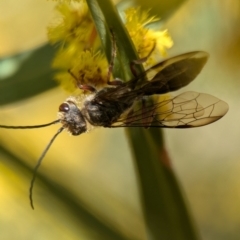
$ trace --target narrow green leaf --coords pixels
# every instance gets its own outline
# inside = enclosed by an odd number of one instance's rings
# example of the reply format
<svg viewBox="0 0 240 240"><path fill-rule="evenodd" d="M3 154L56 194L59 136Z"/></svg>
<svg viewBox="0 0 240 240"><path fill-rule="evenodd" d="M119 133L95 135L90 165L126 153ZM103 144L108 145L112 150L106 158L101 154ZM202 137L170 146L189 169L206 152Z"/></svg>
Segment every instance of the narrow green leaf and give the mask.
<svg viewBox="0 0 240 240"><path fill-rule="evenodd" d="M143 9L149 10L151 15L156 15L161 18L161 21L164 21L171 17L172 15L186 0L171 0L165 1L147 0L149 1L143 0L135 0L134 2Z"/></svg>
<svg viewBox="0 0 240 240"><path fill-rule="evenodd" d="M54 196L66 206L66 211L78 222L82 225L86 225L86 229L89 229L89 239L95 239L96 235L98 240L129 240L127 238L117 231L117 230L110 226L102 219L87 208L84 203L71 192L62 186L51 180L39 172L37 178L39 186L41 184L47 191L48 189L48 194L52 194ZM24 160L17 157L6 149L0 145L0 153L2 157L8 159L8 163L11 164L13 163L20 171L26 173L27 176L32 176L33 171L24 161ZM29 202L29 209L31 208Z"/></svg>
<svg viewBox="0 0 240 240"><path fill-rule="evenodd" d="M53 79L54 72L51 68L51 62L53 57L55 53L55 49L49 45L44 45L42 47L6 58L0 59L0 87L1 91L0 100L0 105L9 103L21 100L30 97L54 87L58 85L56 83Z"/></svg>
<svg viewBox="0 0 240 240"><path fill-rule="evenodd" d="M117 48L117 57L114 68L113 73L114 76L120 78L125 81L133 77L129 67L130 65L130 61L138 59L138 56L135 50L132 42L120 18L116 9L110 0L104 0L100 1L92 0L87 0L88 5L91 12L99 35L106 53L109 63L111 59L111 40L110 27L113 31L116 39ZM136 68L141 71L143 69L141 65L137 65Z"/></svg>
<svg viewBox="0 0 240 240"><path fill-rule="evenodd" d="M163 144L163 140L159 132L154 129L143 129L136 128L128 130L129 138L129 142L133 149L136 161L135 163L139 178L142 198L147 225L150 231L149 230L150 239L198 239L193 226L178 185L177 181L171 168L171 165L168 161L167 155L162 144Z"/></svg>

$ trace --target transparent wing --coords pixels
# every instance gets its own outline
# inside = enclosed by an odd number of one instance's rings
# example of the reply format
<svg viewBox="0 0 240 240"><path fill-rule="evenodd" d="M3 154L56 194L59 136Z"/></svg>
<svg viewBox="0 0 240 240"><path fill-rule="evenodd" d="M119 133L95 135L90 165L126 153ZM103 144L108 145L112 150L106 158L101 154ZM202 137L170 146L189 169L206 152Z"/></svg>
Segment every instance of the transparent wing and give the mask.
<svg viewBox="0 0 240 240"><path fill-rule="evenodd" d="M153 127L176 128L187 128L203 126L209 124L218 120L226 114L228 110L228 105L223 101L215 97L208 94L203 93L191 92L193 91L183 93L171 99L166 100L155 103L149 106L144 106L144 103L141 103L137 109L129 111L127 114L119 118L111 127Z"/></svg>

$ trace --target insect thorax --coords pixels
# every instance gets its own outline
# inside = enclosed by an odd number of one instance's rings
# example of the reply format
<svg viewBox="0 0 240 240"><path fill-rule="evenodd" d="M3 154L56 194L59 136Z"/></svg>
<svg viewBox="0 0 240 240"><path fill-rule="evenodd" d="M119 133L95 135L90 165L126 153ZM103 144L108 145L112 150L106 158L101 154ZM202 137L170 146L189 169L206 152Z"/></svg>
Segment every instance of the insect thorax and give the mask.
<svg viewBox="0 0 240 240"><path fill-rule="evenodd" d="M95 126L100 126L109 127L120 117L122 113L126 111L132 104L128 104L115 101L111 100L105 100L96 98L92 98L94 99L88 101L88 100L84 102L84 107L82 111L84 115L88 122Z"/></svg>

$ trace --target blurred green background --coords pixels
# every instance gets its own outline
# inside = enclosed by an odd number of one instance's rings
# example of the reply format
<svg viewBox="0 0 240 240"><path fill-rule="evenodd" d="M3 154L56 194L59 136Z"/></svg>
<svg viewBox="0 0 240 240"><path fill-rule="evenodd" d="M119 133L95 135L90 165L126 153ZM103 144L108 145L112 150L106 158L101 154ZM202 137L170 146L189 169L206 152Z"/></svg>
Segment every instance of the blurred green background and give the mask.
<svg viewBox="0 0 240 240"><path fill-rule="evenodd" d="M50 139L57 130L59 126L52 126L46 129L24 130L0 130L0 239L132 239L143 240L147 238L140 203L133 163L125 134L123 129L96 129L79 137L73 137L65 133L60 135L49 151L40 169L34 191L35 211L30 208L28 197L28 189L32 174L31 169ZM238 124L240 117L239 103L240 97L240 0L194 0L182 2L171 0L169 6L156 5L169 10L169 14L162 15L164 27L168 28L175 44L169 52L170 56L194 50L203 50L210 53L210 59L200 76L187 87L179 92L190 90L209 93L227 102L230 110L223 119L211 125L195 129L164 130L165 142L173 167L178 177L196 225L202 239L234 240L240 239L240 128ZM46 27L54 15L54 3L49 1L29 0L18 2L12 1L0 1L0 53L3 60L0 63L0 124L19 125L41 124L54 120L59 106L69 95L59 88L52 88L55 82L50 82L49 61L54 51L47 49L47 54L41 55L45 48L41 48L39 52L29 50L42 46L46 41ZM21 98L21 92L35 94L31 98L10 102ZM39 79L39 82L30 83L32 78ZM37 89L44 90L49 89L37 95ZM137 1L139 5L144 5L144 1ZM153 11L160 12L154 6ZM23 55L11 56L23 52Z"/></svg>

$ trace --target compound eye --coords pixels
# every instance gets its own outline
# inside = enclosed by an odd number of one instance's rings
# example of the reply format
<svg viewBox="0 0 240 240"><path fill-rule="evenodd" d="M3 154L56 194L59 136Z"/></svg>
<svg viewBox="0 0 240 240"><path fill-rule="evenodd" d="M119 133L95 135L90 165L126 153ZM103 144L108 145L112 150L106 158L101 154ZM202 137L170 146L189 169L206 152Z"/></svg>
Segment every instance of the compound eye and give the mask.
<svg viewBox="0 0 240 240"><path fill-rule="evenodd" d="M69 105L66 103L62 103L59 107L59 111L67 113L70 109Z"/></svg>

